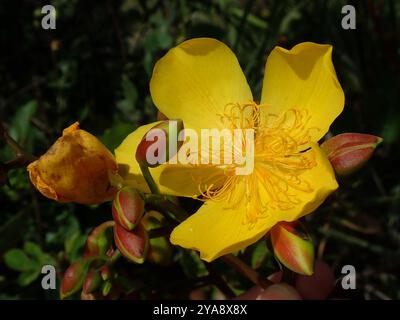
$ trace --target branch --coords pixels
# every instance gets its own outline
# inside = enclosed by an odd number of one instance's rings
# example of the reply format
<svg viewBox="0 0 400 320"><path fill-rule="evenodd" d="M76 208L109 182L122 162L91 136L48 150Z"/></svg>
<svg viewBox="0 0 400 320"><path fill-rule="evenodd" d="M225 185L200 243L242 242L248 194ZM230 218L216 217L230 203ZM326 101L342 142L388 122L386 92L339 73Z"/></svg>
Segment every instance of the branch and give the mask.
<svg viewBox="0 0 400 320"><path fill-rule="evenodd" d="M232 267L236 269L237 271L248 279L255 284L260 286L264 289L273 284L270 280L259 275L259 273L247 265L245 263L235 256L231 254L229 254L222 257L221 258L221 259Z"/></svg>
<svg viewBox="0 0 400 320"><path fill-rule="evenodd" d="M2 164L2 169L6 172L12 169L22 167L26 167L30 163L36 160L37 158L24 150L14 139L10 136L2 123L0 123L0 137L3 138L6 143L10 146L14 153L16 157L13 159Z"/></svg>
<svg viewBox="0 0 400 320"><path fill-rule="evenodd" d="M212 281L215 285L225 296L228 299L234 298L236 296L235 294L225 281L222 276L218 273L210 263L205 263L205 265L209 273L209 275Z"/></svg>

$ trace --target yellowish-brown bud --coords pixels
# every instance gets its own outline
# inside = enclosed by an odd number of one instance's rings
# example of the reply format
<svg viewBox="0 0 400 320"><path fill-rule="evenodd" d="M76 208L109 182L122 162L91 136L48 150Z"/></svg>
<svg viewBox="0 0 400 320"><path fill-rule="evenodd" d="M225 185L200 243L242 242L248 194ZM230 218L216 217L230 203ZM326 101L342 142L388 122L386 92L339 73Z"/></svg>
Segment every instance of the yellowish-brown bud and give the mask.
<svg viewBox="0 0 400 320"><path fill-rule="evenodd" d="M64 130L62 135L51 147L45 154L28 166L29 175L32 182L39 191L45 196L60 202L75 202L85 204L98 204L112 199L117 190L110 185L109 175L117 172L117 165L113 156L107 148L93 135L79 128L79 123L76 122Z"/></svg>

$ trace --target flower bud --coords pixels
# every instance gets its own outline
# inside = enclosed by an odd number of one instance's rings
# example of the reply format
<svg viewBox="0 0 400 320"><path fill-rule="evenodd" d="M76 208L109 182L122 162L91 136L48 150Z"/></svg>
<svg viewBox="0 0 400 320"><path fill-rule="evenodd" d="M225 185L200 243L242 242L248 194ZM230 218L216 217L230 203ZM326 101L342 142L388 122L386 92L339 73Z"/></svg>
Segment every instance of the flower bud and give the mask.
<svg viewBox="0 0 400 320"><path fill-rule="evenodd" d="M86 241L85 256L91 256L108 255L113 248L113 230L112 228L116 222L112 221L108 221L101 224L92 230L88 237Z"/></svg>
<svg viewBox="0 0 400 320"><path fill-rule="evenodd" d="M280 283L278 284L274 284L270 286L260 293L258 297L257 296L257 300L302 300L301 296L300 295L296 290L296 289L288 284L284 283Z"/></svg>
<svg viewBox="0 0 400 320"><path fill-rule="evenodd" d="M98 300L98 295L92 294L93 293L87 294L83 292L81 292L81 300Z"/></svg>
<svg viewBox="0 0 400 320"><path fill-rule="evenodd" d="M63 135L54 143L48 151L37 160L31 163L27 168L31 180L35 187L45 196L60 202L75 202L85 204L98 204L110 200L117 190L110 185L109 175L117 172L117 165L113 156L110 152L96 137L85 131L80 129L78 122L63 130Z"/></svg>
<svg viewBox="0 0 400 320"><path fill-rule="evenodd" d="M137 190L133 188L129 187L125 187L119 190L113 201L112 208L112 214L115 221L121 226L127 230L131 230L137 225L141 218L144 212L144 201Z"/></svg>
<svg viewBox="0 0 400 320"><path fill-rule="evenodd" d="M141 264L145 261L148 249L149 242L147 233L144 227L140 223L133 231L128 231L123 228L117 224L114 225L114 237L115 243L118 248L124 257L133 262Z"/></svg>
<svg viewBox="0 0 400 320"><path fill-rule="evenodd" d="M112 288L112 284L110 280L104 282L101 290L102 294L104 297L108 295L110 292Z"/></svg>
<svg viewBox="0 0 400 320"><path fill-rule="evenodd" d="M168 161L173 157L174 157L183 143L182 139L178 139L179 134L184 128L182 120L165 120L156 125L146 133L137 147L136 152L136 160L141 165L145 165L152 168L159 166L159 165Z"/></svg>
<svg viewBox="0 0 400 320"><path fill-rule="evenodd" d="M281 222L275 225L270 231L273 250L276 257L279 261L289 269L297 273L305 275L310 275L313 273L314 261L314 247L311 239L304 226L298 220L293 222Z"/></svg>
<svg viewBox="0 0 400 320"><path fill-rule="evenodd" d="M301 295L305 300L323 300L327 298L333 289L335 284L335 279L334 274L331 267L324 262L320 260L316 260L315 265L314 274L310 276L300 275L296 277L295 284L296 289Z"/></svg>
<svg viewBox="0 0 400 320"><path fill-rule="evenodd" d="M373 135L356 133L345 133L332 137L321 144L321 148L327 156L337 174L342 176L352 174L361 168L371 157L375 149L384 139Z"/></svg>
<svg viewBox="0 0 400 320"><path fill-rule="evenodd" d="M164 266L168 266L172 264L173 254L173 248L169 241L166 237L157 237L149 240L150 243L147 258L151 262L160 265ZM156 211L148 211L144 216L141 222L146 230L147 231L162 227L165 219L162 214Z"/></svg>
<svg viewBox="0 0 400 320"><path fill-rule="evenodd" d="M61 299L63 299L70 296L78 291L82 288L83 282L90 265L91 260L83 258L83 259L78 260L73 263L69 266L65 272L61 285L60 293Z"/></svg>
<svg viewBox="0 0 400 320"><path fill-rule="evenodd" d="M92 270L88 272L84 280L83 285L83 293L86 294L90 294L94 292L99 289L102 282L102 280L101 276L99 272L94 270Z"/></svg>
<svg viewBox="0 0 400 320"><path fill-rule="evenodd" d="M110 279L111 275L111 270L108 265L102 265L104 266L100 267L100 272L101 278L105 281L109 279Z"/></svg>

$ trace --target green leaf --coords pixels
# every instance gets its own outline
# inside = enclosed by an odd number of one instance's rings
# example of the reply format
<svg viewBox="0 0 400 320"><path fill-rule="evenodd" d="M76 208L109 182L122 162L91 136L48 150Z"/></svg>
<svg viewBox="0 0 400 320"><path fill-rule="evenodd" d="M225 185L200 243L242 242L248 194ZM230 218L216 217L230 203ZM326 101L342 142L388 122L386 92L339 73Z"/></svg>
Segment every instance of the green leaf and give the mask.
<svg viewBox="0 0 400 320"><path fill-rule="evenodd" d="M27 286L37 279L41 272L41 269L39 265L37 265L37 268L21 273L18 278L17 281L20 286Z"/></svg>
<svg viewBox="0 0 400 320"><path fill-rule="evenodd" d="M10 268L14 270L20 271L24 271L31 270L35 268L35 261L31 259L27 256L25 252L20 249L11 249L5 253L4 258L6 265Z"/></svg>
<svg viewBox="0 0 400 320"><path fill-rule="evenodd" d="M400 112L389 112L389 113L385 122L385 125L382 131L381 135L383 138L385 143L390 144L395 142L399 140L400 134L400 125L399 120L400 116Z"/></svg>
<svg viewBox="0 0 400 320"><path fill-rule="evenodd" d="M254 250L251 257L251 264L252 268L256 269L260 267L261 265L265 260L268 257L269 253L268 249L266 245L265 241L260 241L255 245Z"/></svg>
<svg viewBox="0 0 400 320"><path fill-rule="evenodd" d="M17 245L17 243L21 238L27 226L27 215L29 214L29 210L24 210L14 215L4 224L0 228L1 241L0 242L0 255L2 255L9 249Z"/></svg>
<svg viewBox="0 0 400 320"><path fill-rule="evenodd" d="M33 258L41 265L49 264L51 265L55 265L56 263L54 259L49 255L42 251L42 250L38 244L28 241L24 243L24 250L29 256Z"/></svg>
<svg viewBox="0 0 400 320"><path fill-rule="evenodd" d="M64 245L66 240L73 236L76 232L80 230L79 222L76 217L69 212L67 208L57 215L55 223L59 226L55 232L48 232L46 235L46 240L47 244L52 245Z"/></svg>
<svg viewBox="0 0 400 320"><path fill-rule="evenodd" d="M128 135L134 130L134 126L132 126L132 124L124 122L117 122L110 128L106 130L105 130L104 134L100 137L100 139L105 146L110 150L114 150L126 137Z"/></svg>
<svg viewBox="0 0 400 320"><path fill-rule="evenodd" d="M29 255L34 258L36 258L37 261L41 261L40 260L44 253L43 252L38 244L28 241L27 240L24 244L23 250Z"/></svg>
<svg viewBox="0 0 400 320"><path fill-rule="evenodd" d="M65 251L68 257L70 262L72 262L76 260L81 257L80 251L83 247L86 241L86 236L81 234L79 230L67 239L66 240L64 245L65 249Z"/></svg>
<svg viewBox="0 0 400 320"><path fill-rule="evenodd" d="M18 110L14 116L12 127L12 133L14 133L14 138L21 143L25 141L28 137L28 134L30 129L29 122L31 117L35 114L37 107L37 103L35 100L31 100L24 105L18 108Z"/></svg>

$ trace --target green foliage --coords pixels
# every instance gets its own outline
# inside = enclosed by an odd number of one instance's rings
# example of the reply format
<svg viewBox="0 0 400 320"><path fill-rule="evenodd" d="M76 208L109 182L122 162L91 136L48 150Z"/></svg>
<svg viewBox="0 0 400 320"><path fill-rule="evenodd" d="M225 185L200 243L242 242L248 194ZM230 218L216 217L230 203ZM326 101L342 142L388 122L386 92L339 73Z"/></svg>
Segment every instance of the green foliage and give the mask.
<svg viewBox="0 0 400 320"><path fill-rule="evenodd" d="M199 255L195 252L193 251L183 250L179 253L181 254L178 260L183 270L183 271L188 278L194 278L203 276L207 274L207 271L204 265L204 264L199 257Z"/></svg>
<svg viewBox="0 0 400 320"><path fill-rule="evenodd" d="M35 262L29 258L28 257L25 253L25 252L20 249L12 249L8 251L7 251L4 257L6 264L11 268L18 271L26 271L31 269L35 267Z"/></svg>
<svg viewBox="0 0 400 320"><path fill-rule="evenodd" d="M18 284L23 287L27 286L37 279L40 274L43 265L55 265L55 262L53 258L47 254L43 252L39 245L35 243L28 241L24 243L23 250L16 248L8 250L4 255L4 260L7 266L12 269L20 272L20 273L17 279Z"/></svg>

